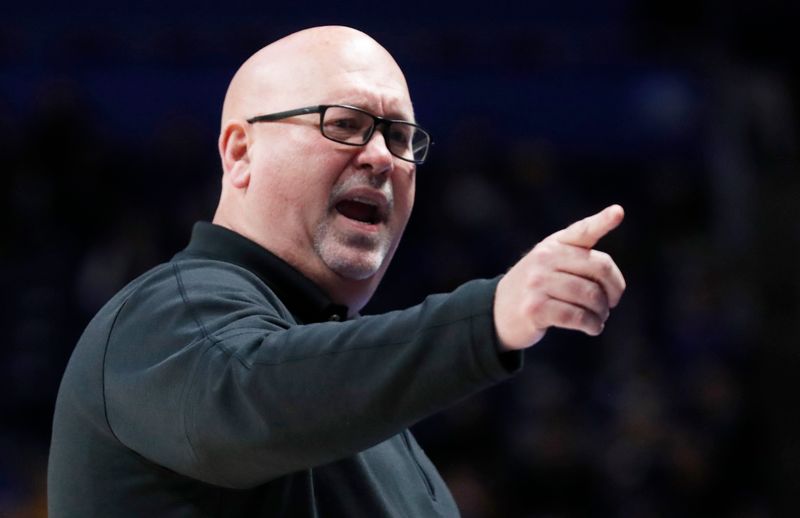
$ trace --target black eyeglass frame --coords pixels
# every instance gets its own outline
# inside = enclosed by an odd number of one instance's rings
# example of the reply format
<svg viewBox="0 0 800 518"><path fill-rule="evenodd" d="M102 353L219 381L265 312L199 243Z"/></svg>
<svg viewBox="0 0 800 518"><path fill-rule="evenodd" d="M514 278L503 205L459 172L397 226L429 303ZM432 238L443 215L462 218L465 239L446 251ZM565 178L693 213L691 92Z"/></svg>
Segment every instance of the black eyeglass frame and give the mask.
<svg viewBox="0 0 800 518"><path fill-rule="evenodd" d="M416 131L423 133L427 138L428 142L424 154L421 159L406 158L392 151L390 144L387 140L387 148L392 155L402 160L420 165L425 161L433 141L431 135L422 127L410 121L380 117L360 108L349 105L336 104L332 105L321 105L311 106L256 116L247 119L248 123L252 124L260 122L267 122L280 120L291 117L315 113L319 113L320 117L319 124L319 130L325 138L338 143L354 146L364 146L370 141L376 129L380 126L387 128L396 123L414 127ZM365 135L362 143L348 142L333 138L326 134L323 127L324 115L329 108L344 108L354 110L373 118L373 123L369 132Z"/></svg>

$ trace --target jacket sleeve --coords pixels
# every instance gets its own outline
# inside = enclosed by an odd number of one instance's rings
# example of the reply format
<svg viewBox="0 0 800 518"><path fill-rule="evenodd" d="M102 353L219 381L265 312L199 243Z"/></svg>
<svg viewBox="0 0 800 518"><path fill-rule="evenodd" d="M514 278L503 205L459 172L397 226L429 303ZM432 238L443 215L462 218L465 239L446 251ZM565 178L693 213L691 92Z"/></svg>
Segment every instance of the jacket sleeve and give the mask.
<svg viewBox="0 0 800 518"><path fill-rule="evenodd" d="M214 270L175 263L171 271L136 291L121 310L107 344L104 391L109 424L119 440L146 458L169 469L212 484L238 488L253 487L290 472L330 462L377 444L421 419L482 388L506 378L521 367L521 353L498 355L492 315L493 298L497 280L468 282L450 294L429 296L422 304L405 310L343 322L294 325L288 312L270 291L244 271Z"/></svg>

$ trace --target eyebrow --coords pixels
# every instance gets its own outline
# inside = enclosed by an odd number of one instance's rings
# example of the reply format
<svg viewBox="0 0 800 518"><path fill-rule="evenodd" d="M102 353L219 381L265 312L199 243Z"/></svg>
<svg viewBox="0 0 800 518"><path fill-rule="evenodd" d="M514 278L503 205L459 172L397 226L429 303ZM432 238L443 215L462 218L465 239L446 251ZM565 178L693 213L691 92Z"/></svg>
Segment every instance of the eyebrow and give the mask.
<svg viewBox="0 0 800 518"><path fill-rule="evenodd" d="M364 96L341 96L338 101L322 104L342 104L356 107L383 117L389 119L406 121L416 123L416 121L413 115L413 107L410 115L401 111L391 110L382 114L377 114L373 108L371 100Z"/></svg>

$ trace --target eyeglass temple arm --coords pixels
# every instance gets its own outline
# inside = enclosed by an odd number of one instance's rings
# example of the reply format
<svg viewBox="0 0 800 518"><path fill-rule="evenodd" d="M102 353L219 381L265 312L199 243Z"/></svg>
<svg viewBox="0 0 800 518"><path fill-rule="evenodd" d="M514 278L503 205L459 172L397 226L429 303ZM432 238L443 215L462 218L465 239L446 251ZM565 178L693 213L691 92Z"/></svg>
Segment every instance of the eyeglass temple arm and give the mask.
<svg viewBox="0 0 800 518"><path fill-rule="evenodd" d="M314 106L306 107L264 115L255 116L247 120L248 123L253 123L265 121L273 121L294 116L320 112L324 107L320 105Z"/></svg>

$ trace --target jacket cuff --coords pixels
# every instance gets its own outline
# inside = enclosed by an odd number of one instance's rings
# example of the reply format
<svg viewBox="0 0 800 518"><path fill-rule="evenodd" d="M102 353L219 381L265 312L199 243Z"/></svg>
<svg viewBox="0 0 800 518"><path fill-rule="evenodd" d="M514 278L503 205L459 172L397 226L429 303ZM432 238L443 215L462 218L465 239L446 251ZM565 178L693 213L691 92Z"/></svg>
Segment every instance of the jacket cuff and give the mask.
<svg viewBox="0 0 800 518"><path fill-rule="evenodd" d="M487 377L493 381L500 381L510 377L521 370L524 364L524 356L522 350L506 352L501 351L494 323L493 312L494 298L497 285L502 276L493 279L473 281L475 291L474 295L480 298L480 302L476 302L476 306L483 310L478 312L472 317L472 347L475 359Z"/></svg>

